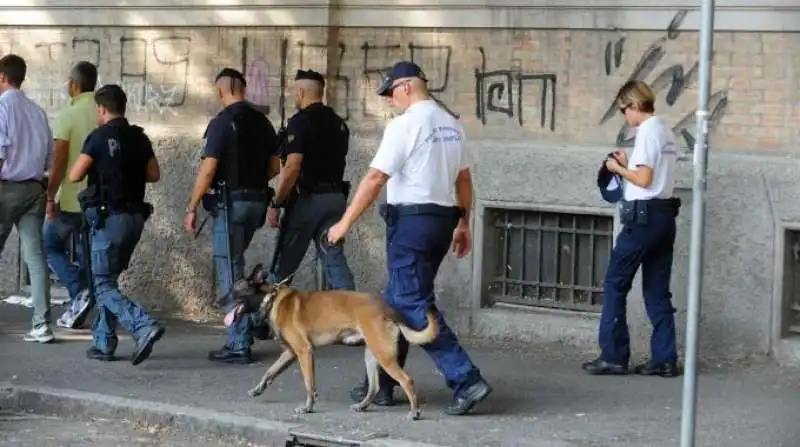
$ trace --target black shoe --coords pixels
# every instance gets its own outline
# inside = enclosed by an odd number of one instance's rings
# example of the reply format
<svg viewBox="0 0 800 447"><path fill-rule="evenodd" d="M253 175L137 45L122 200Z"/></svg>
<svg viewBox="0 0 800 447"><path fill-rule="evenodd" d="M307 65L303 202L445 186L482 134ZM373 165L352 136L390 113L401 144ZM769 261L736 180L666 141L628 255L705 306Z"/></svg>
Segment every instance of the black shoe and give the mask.
<svg viewBox="0 0 800 447"><path fill-rule="evenodd" d="M86 352L86 357L93 360L106 361L108 362L116 360L113 354L108 354L104 353L96 347L90 347Z"/></svg>
<svg viewBox="0 0 800 447"><path fill-rule="evenodd" d="M646 376L658 376L666 378L670 378L679 376L680 372L676 364L666 363L658 363L651 360L646 363L639 365L634 368L634 373Z"/></svg>
<svg viewBox="0 0 800 447"><path fill-rule="evenodd" d="M475 405L483 400L492 392L492 388L483 380L482 380L472 385L454 397L453 402L447 407L443 411L445 414L455 416L464 415L468 413Z"/></svg>
<svg viewBox="0 0 800 447"><path fill-rule="evenodd" d="M138 341L136 348L131 358L131 362L135 366L139 364L148 358L152 352L153 345L163 336L165 329L161 327L156 327L152 329Z"/></svg>
<svg viewBox="0 0 800 447"><path fill-rule="evenodd" d="M590 374L595 375L624 375L628 374L628 369L627 365L611 363L598 358L594 360L583 364L582 368Z"/></svg>
<svg viewBox="0 0 800 447"><path fill-rule="evenodd" d="M252 363L251 353L249 349L247 349L236 351L231 350L225 347L221 349L209 352L208 356L208 360L211 361L232 364L247 364Z"/></svg>
<svg viewBox="0 0 800 447"><path fill-rule="evenodd" d="M269 326L264 325L262 326L256 326L251 330L251 334L254 339L261 340L269 340L273 338L272 334L270 330Z"/></svg>
<svg viewBox="0 0 800 447"><path fill-rule="evenodd" d="M389 407L395 405L393 387L387 389L383 388L379 389L377 395L373 398L372 403L379 406ZM362 383L353 388L350 392L350 396L353 401L357 403L361 402L365 397L367 393L368 387L367 383Z"/></svg>

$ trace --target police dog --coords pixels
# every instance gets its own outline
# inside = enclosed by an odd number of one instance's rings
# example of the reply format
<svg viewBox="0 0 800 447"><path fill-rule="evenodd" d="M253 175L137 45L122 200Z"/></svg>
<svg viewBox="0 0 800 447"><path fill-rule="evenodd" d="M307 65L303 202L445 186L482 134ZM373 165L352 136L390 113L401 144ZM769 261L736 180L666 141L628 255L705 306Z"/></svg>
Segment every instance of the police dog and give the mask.
<svg viewBox="0 0 800 447"><path fill-rule="evenodd" d="M247 393L251 397L258 397L273 382L275 378L298 358L304 379L307 397L304 405L294 411L298 414L312 413L317 396L313 352L315 347L341 343L349 345L366 344L365 361L368 379L368 392L362 401L351 406L352 411L363 412L371 403L378 391L379 366L401 385L410 403L409 420L419 420L420 413L413 381L397 362L397 340L400 333L412 344L420 345L432 342L439 332L439 325L433 312L427 314L427 328L416 332L404 324L399 316L381 299L369 294L343 290L315 291L298 291L284 284L270 284L264 281L264 268L260 263L253 270L247 279L238 282L234 290L236 306L225 316L225 326L230 326L247 313L258 312L269 324L284 348L281 355L267 370L260 382Z"/></svg>

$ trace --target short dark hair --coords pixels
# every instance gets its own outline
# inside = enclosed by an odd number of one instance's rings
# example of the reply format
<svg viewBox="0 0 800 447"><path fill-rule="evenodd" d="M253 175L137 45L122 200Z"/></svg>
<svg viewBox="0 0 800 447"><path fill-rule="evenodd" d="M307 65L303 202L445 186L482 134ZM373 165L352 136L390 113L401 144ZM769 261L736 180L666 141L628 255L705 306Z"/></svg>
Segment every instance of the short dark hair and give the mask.
<svg viewBox="0 0 800 447"><path fill-rule="evenodd" d="M126 111L127 97L122 88L116 84L107 84L98 89L94 96L95 102L98 106L105 107L109 113L119 116L124 116Z"/></svg>
<svg viewBox="0 0 800 447"><path fill-rule="evenodd" d="M93 63L85 61L80 61L74 65L70 74L70 79L78 85L81 93L94 91L97 83L98 75L97 67Z"/></svg>
<svg viewBox="0 0 800 447"><path fill-rule="evenodd" d="M27 65L25 61L22 57L15 54L8 54L0 59L0 72L6 76L8 83L15 87L20 87L25 79L27 71Z"/></svg>

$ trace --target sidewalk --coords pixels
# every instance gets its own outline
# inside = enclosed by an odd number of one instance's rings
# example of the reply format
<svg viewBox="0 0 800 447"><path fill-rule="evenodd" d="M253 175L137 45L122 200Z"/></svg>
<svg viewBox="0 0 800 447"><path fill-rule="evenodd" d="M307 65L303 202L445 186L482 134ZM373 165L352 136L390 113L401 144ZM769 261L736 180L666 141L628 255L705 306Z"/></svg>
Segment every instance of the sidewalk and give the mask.
<svg viewBox="0 0 800 447"><path fill-rule="evenodd" d="M207 351L224 343L222 329L166 322L167 332L148 361L134 368L127 359L132 343L127 335L121 336L118 354L123 360L109 364L85 359L89 331L59 331L59 342L48 346L21 342L31 310L0 303L0 381L16 386L34 386L94 393L121 398L192 407L291 425L302 426L304 431L343 435L371 432L388 434L391 438L450 446L508 446L587 447L614 446L659 447L678 446L680 428L682 380L631 376L592 378L581 373L580 362L593 356L558 345L525 347L469 345L468 351L495 389L493 394L468 417L448 417L439 412L451 397L427 356L419 348L413 348L407 365L423 402L422 421L411 422L404 419L408 410L403 397L401 405L388 409L372 406L366 413L351 413L348 391L362 376L363 348L347 347L320 348L315 356L319 397L315 415L295 416L292 410L304 400L303 380L295 364L260 397L252 400L246 394L280 352L274 341L257 342L253 350L258 362L248 366L212 364L206 360ZM746 365L704 365L699 382L698 446L718 447L798 446L798 411L800 407L800 372L763 362Z"/></svg>

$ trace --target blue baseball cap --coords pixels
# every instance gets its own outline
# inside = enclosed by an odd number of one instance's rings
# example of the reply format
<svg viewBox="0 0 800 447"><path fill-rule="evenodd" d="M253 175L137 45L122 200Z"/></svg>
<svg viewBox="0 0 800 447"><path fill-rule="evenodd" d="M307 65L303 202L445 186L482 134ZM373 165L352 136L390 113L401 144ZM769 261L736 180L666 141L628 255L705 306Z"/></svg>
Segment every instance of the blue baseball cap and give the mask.
<svg viewBox="0 0 800 447"><path fill-rule="evenodd" d="M606 202L613 203L620 201L623 197L623 181L620 176L609 171L604 162L612 155L610 153L604 160L597 174L597 185L602 197Z"/></svg>
<svg viewBox="0 0 800 447"><path fill-rule="evenodd" d="M384 79L382 85L377 89L377 94L381 96L391 96L392 88L392 84L398 79L415 77L427 82L425 74L417 64L411 61L399 61L389 71Z"/></svg>

